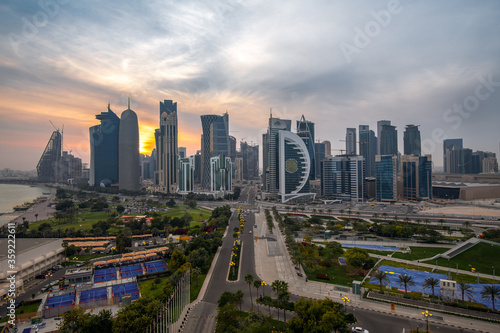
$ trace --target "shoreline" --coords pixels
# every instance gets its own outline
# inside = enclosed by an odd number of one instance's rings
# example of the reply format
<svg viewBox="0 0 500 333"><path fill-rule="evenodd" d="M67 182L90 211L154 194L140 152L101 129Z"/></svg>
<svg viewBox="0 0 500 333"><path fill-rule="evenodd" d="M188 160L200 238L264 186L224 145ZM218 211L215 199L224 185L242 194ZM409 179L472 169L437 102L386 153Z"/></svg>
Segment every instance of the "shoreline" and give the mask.
<svg viewBox="0 0 500 333"><path fill-rule="evenodd" d="M17 224L23 224L23 216L26 221L32 222L36 222L38 220L43 220L53 216L52 215L55 211L54 207L49 207L50 203L55 199L56 189L43 186L39 186L45 191L50 191L46 201L36 204L30 208L26 211L22 212L18 212L14 211L0 214L0 216L12 216L12 218L8 220L2 221L0 226L13 222ZM37 215L35 218L35 213Z"/></svg>

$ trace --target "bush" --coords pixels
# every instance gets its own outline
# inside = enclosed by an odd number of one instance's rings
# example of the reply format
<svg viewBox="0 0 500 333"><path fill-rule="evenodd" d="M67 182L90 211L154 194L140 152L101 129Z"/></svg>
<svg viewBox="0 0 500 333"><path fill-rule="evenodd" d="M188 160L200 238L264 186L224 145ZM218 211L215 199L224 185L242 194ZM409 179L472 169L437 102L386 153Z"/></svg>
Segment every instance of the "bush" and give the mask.
<svg viewBox="0 0 500 333"><path fill-rule="evenodd" d="M315 275L317 276L316 277L317 279L330 280L330 277L326 274L319 273Z"/></svg>
<svg viewBox="0 0 500 333"><path fill-rule="evenodd" d="M331 267L331 264L328 262L322 262L318 265L326 267Z"/></svg>

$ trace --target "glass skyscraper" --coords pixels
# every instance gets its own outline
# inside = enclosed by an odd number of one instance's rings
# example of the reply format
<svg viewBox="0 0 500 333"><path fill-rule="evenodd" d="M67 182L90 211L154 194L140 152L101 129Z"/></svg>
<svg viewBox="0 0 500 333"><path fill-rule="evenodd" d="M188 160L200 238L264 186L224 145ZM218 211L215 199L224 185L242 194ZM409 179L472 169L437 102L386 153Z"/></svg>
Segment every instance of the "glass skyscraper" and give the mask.
<svg viewBox="0 0 500 333"><path fill-rule="evenodd" d="M360 155L364 156L365 162L365 177L375 177L375 157L377 154L377 138L375 135L374 131L370 130L368 125L359 125L359 141Z"/></svg>
<svg viewBox="0 0 500 333"><path fill-rule="evenodd" d="M314 144L315 138L314 125L311 121L307 121L303 114L301 118L297 123L297 135L302 138L308 150L309 154L310 161L311 167L309 177L310 180L314 180L316 175L315 168L315 157Z"/></svg>
<svg viewBox="0 0 500 333"><path fill-rule="evenodd" d="M203 188L207 189L211 187L211 182L210 178L211 172L211 167L210 158L222 154L229 157L229 150L230 146L229 137L229 118L228 112L221 116L217 115L201 115L202 131L202 144L201 148L202 162L202 171L201 175Z"/></svg>
<svg viewBox="0 0 500 333"><path fill-rule="evenodd" d="M90 168L89 185L94 186L99 186L104 179L106 183L117 184L119 181L119 137L120 119L111 109L108 103L108 110L100 114L96 115L96 119L100 120L101 124L93 126L89 128L90 140Z"/></svg>
<svg viewBox="0 0 500 333"><path fill-rule="evenodd" d="M409 124L411 125L406 125L403 139L404 143L404 155L410 155L421 156L421 136L419 131L418 126Z"/></svg>
<svg viewBox="0 0 500 333"><path fill-rule="evenodd" d="M375 161L376 187L376 197L377 201L397 201L397 168L397 157L392 155L377 155Z"/></svg>
<svg viewBox="0 0 500 333"><path fill-rule="evenodd" d="M432 199L432 162L431 155L422 156L408 155L403 155L401 163L402 180L403 184L402 193L402 197L415 200L418 199Z"/></svg>
<svg viewBox="0 0 500 333"><path fill-rule="evenodd" d="M364 163L364 159L362 156L342 155L341 156L327 157L321 163L322 167L321 190L322 195L329 198L341 199L351 201L363 201L364 195L364 171L365 167Z"/></svg>

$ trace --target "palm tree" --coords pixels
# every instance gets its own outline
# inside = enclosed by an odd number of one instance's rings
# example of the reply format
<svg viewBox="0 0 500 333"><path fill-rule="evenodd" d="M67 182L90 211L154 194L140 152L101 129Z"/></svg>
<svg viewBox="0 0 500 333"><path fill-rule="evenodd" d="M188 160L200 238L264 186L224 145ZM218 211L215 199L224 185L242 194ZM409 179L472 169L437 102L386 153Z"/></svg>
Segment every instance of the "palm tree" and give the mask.
<svg viewBox="0 0 500 333"><path fill-rule="evenodd" d="M373 276L379 283L380 289L380 293L384 293L382 287L384 285L386 285L390 283L390 279L386 272L378 270L376 270L373 275Z"/></svg>
<svg viewBox="0 0 500 333"><path fill-rule="evenodd" d="M289 300L288 283L281 281L277 280L272 283L272 289L276 294L278 298L278 304L280 308L282 304L283 305L284 317L285 331L286 329L286 304ZM278 309L278 322L279 320L279 307Z"/></svg>
<svg viewBox="0 0 500 333"><path fill-rule="evenodd" d="M415 285L415 281L414 283L412 276L408 276L407 274L403 275L399 275L398 278L397 282L400 286L404 286L405 290L405 297L407 297L407 290L408 286L413 286Z"/></svg>
<svg viewBox="0 0 500 333"><path fill-rule="evenodd" d="M234 293L234 297L236 302L239 303L240 309L241 312L242 310L242 304L244 295L242 291L243 290L238 290Z"/></svg>
<svg viewBox="0 0 500 333"><path fill-rule="evenodd" d="M192 277L196 282L196 283L197 288L199 284L198 279L198 278L202 273L201 269L198 267L194 267L191 269L191 273Z"/></svg>
<svg viewBox="0 0 500 333"><path fill-rule="evenodd" d="M246 274L244 278L245 282L248 284L249 288L250 295L251 301L251 305L253 309L253 303L251 289L251 284L253 283L254 279L253 275L251 274Z"/></svg>
<svg viewBox="0 0 500 333"><path fill-rule="evenodd" d="M464 228L469 229L470 229L471 226L471 222L469 221L464 221L463 224L462 224Z"/></svg>
<svg viewBox="0 0 500 333"><path fill-rule="evenodd" d="M387 213L386 212L382 213L382 214L384 218L384 222L387 222Z"/></svg>
<svg viewBox="0 0 500 333"><path fill-rule="evenodd" d="M458 282L458 287L461 292L462 298L462 302L463 304L465 295L466 293L468 297L471 298L473 294L473 286L466 282Z"/></svg>
<svg viewBox="0 0 500 333"><path fill-rule="evenodd" d="M434 299L435 293L435 287L439 285L440 281L438 279L431 277L429 277L425 279L423 283L423 288L425 289L430 288L432 291L432 296Z"/></svg>
<svg viewBox="0 0 500 333"><path fill-rule="evenodd" d="M495 285L486 285L488 286L484 286L482 291L481 292L481 297L484 299L491 299L493 307L494 312L495 310L495 298L500 298L500 287Z"/></svg>
<svg viewBox="0 0 500 333"><path fill-rule="evenodd" d="M253 283L254 287L257 289L256 300L259 296L259 289L262 285L262 281L258 279L254 280ZM257 304L257 309L258 309L258 305ZM255 302L257 303L257 301Z"/></svg>
<svg viewBox="0 0 500 333"><path fill-rule="evenodd" d="M443 223L446 222L442 219L441 218L438 222L441 224L441 228L443 228Z"/></svg>

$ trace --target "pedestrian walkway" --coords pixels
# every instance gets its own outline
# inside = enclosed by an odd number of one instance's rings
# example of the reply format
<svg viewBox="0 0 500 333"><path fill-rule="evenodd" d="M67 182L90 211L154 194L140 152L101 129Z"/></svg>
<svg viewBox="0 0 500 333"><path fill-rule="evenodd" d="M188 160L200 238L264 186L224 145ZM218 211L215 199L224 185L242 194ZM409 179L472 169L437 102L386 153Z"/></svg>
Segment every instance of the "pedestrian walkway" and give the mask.
<svg viewBox="0 0 500 333"><path fill-rule="evenodd" d="M397 306L392 310L390 304L378 302L362 298L361 295L356 295L350 292L346 292L349 288L344 291L336 290L332 284L310 281L306 282L305 277L299 277L292 263L283 238L276 222L275 223L274 233L277 237L277 241L285 250L282 255L276 256L268 256L267 247L267 240L263 238L268 231L264 212L255 214L255 223L257 227L254 231L258 239L254 242L256 271L260 279L265 281L269 284L276 280L284 281L288 283L290 292L296 295L314 299L322 299L326 297L338 302L342 302L342 296L348 296L350 300L348 306L373 311L393 314L399 316L421 320L422 318L422 308L413 308L402 306ZM447 314L439 314L428 321L453 327L465 328L470 331L479 332L488 332L495 333L500 331L500 324L491 323ZM435 265L419 263L423 267L435 268ZM409 261L401 259L389 258L400 262L413 263ZM376 257L386 257L374 255ZM470 272L463 271L465 274ZM304 274L301 269L300 273Z"/></svg>

